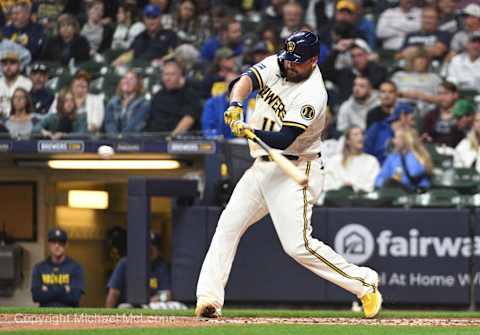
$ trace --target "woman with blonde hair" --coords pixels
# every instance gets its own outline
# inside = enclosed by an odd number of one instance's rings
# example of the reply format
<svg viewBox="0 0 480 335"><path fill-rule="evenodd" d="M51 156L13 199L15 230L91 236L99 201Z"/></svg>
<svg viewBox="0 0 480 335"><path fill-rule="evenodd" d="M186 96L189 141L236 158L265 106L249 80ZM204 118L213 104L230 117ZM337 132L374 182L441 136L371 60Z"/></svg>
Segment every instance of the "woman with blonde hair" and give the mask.
<svg viewBox="0 0 480 335"><path fill-rule="evenodd" d="M455 149L454 162L455 167L462 168L474 168L480 173L480 111L477 111L474 116L474 119L472 128L468 135L459 143Z"/></svg>
<svg viewBox="0 0 480 335"><path fill-rule="evenodd" d="M140 132L144 130L149 111L149 104L143 95L143 81L139 74L132 69L123 76L118 85L117 89L117 93L109 102L106 109L104 128L106 133L111 134L123 133Z"/></svg>
<svg viewBox="0 0 480 335"><path fill-rule="evenodd" d="M345 141L343 147L342 153L333 157L328 161L326 170L325 189L326 191L339 189L345 187L349 187L356 191L372 192L374 188L375 180L380 168L378 161L374 156L364 153L364 138L363 131L359 126L355 126L348 129L345 133Z"/></svg>
<svg viewBox="0 0 480 335"><path fill-rule="evenodd" d="M378 188L389 185L399 185L410 191L422 191L430 187L430 178L433 168L431 157L419 138L418 133L413 129L400 128L395 131L395 135L393 139L394 151L388 155L383 165L379 174L376 179L375 186Z"/></svg>

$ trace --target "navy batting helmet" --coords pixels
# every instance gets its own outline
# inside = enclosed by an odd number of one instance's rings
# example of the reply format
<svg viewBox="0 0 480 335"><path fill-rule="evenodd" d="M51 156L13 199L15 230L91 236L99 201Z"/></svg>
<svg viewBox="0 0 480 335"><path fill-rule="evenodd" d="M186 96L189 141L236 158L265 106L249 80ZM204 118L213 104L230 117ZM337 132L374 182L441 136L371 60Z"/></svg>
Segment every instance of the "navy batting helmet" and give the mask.
<svg viewBox="0 0 480 335"><path fill-rule="evenodd" d="M319 40L317 35L311 32L307 31L297 31L289 36L284 42L284 48L279 52L278 57L280 61L286 60L291 61L297 63L303 63L309 59L315 56L319 56Z"/></svg>

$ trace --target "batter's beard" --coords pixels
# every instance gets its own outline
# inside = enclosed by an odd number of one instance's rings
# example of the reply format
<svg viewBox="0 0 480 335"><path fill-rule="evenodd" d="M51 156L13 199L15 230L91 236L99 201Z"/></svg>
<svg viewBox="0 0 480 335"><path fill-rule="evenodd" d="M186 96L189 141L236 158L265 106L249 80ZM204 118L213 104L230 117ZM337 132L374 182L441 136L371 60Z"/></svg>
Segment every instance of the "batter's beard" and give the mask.
<svg viewBox="0 0 480 335"><path fill-rule="evenodd" d="M303 74L296 73L290 70L286 70L286 80L290 82L297 83L301 82L309 78L313 70L307 73Z"/></svg>

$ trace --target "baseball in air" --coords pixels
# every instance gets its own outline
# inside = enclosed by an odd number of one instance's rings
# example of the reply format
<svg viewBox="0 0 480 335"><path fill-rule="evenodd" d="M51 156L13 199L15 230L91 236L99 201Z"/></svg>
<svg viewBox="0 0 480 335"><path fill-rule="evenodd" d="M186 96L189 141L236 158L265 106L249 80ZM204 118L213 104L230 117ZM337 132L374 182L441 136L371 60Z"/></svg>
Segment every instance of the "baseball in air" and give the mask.
<svg viewBox="0 0 480 335"><path fill-rule="evenodd" d="M103 145L99 147L97 151L98 155L102 157L103 158L111 158L114 154L115 153L113 148L111 146Z"/></svg>

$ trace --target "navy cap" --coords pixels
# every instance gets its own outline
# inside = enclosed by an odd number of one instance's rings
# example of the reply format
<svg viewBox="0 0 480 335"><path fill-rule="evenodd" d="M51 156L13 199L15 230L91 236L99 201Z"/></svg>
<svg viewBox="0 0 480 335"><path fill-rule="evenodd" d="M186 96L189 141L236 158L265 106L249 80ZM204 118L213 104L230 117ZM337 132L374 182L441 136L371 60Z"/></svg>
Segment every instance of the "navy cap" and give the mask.
<svg viewBox="0 0 480 335"><path fill-rule="evenodd" d="M306 31L297 31L288 37L285 41L283 50L280 51L277 58L281 61L286 60L291 61L297 63L304 63L309 59L315 56L319 55L320 46L318 36L312 32Z"/></svg>
<svg viewBox="0 0 480 335"><path fill-rule="evenodd" d="M55 241L66 242L68 239L67 234L64 230L56 228L54 229L50 229L48 233L48 241Z"/></svg>
<svg viewBox="0 0 480 335"><path fill-rule="evenodd" d="M401 102L397 103L394 110L392 114L385 119L385 121L390 123L399 120L402 113L404 113L408 114L413 113L414 110L412 105L410 103L404 102Z"/></svg>
<svg viewBox="0 0 480 335"><path fill-rule="evenodd" d="M143 12L145 17L157 17L161 15L161 8L157 5L152 4L148 4L144 7L144 11Z"/></svg>

